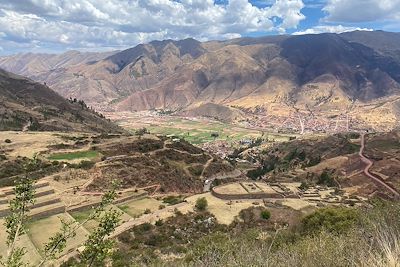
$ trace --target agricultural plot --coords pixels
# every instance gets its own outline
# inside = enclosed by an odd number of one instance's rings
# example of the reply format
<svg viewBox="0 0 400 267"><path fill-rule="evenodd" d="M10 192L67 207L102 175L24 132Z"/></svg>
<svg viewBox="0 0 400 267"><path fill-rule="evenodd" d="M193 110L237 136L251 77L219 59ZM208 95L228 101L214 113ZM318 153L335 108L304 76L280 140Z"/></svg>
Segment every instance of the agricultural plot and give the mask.
<svg viewBox="0 0 400 267"><path fill-rule="evenodd" d="M149 211L153 212L159 209L160 205L165 205L160 201L150 198L142 198L144 199L135 200L120 204L120 205L117 207L129 215L134 218L137 217L141 216L146 210L151 210Z"/></svg>
<svg viewBox="0 0 400 267"><path fill-rule="evenodd" d="M26 234L24 234L18 238L17 245L17 247L25 247L27 252L24 256L23 258L24 262L28 262L32 264L33 266L41 261L41 257L39 253L29 238ZM4 221L2 218L0 221L0 257L6 257L8 248L6 242L6 229L4 225Z"/></svg>
<svg viewBox="0 0 400 267"><path fill-rule="evenodd" d="M142 127L146 127L151 133L157 134L170 135L182 138L194 144L200 144L216 140L231 141L237 141L246 138L254 138L262 136L259 131L247 129L216 121L202 120L193 120L174 118L167 120L154 121L150 124L143 123ZM218 137L215 138L211 135L217 133ZM129 128L129 123L125 127Z"/></svg>
<svg viewBox="0 0 400 267"><path fill-rule="evenodd" d="M97 158L98 158L102 155L99 152L95 151L76 151L76 152L56 153L52 154L47 158L50 160L68 161L79 160L87 159L89 160Z"/></svg>
<svg viewBox="0 0 400 267"><path fill-rule="evenodd" d="M5 131L0 133L0 141L2 146L7 150L9 150L9 155L15 157L19 156L32 158L36 154L48 150L47 146L59 143L63 141L60 137L55 135L54 133L46 132L21 132ZM6 143L5 140L9 140L9 143Z"/></svg>
<svg viewBox="0 0 400 267"><path fill-rule="evenodd" d="M42 219L30 222L28 226L28 234L33 243L38 250L41 251L43 250L44 246L49 240L49 238L53 236L60 230L62 225L61 220L69 221L74 220L68 213L61 214L52 216ZM77 229L76 236L72 239L68 240L65 252L67 252L78 247L85 242L88 232L88 231L81 227Z"/></svg>
<svg viewBox="0 0 400 267"><path fill-rule="evenodd" d="M85 211L80 211L70 212L71 216L77 221L80 223L86 222L83 225L84 228L90 232L92 232L98 225L98 221L94 220L87 220L89 217L92 211L90 209ZM108 210L112 209L121 212L121 219L120 224L124 223L133 218L116 206L115 205L111 205L106 209Z"/></svg>

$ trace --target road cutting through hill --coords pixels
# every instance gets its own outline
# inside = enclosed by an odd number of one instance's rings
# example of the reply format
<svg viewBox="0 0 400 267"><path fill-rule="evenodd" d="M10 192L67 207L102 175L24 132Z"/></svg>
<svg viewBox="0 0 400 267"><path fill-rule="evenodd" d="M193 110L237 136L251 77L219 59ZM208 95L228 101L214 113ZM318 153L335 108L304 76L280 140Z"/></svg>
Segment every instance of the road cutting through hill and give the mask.
<svg viewBox="0 0 400 267"><path fill-rule="evenodd" d="M364 169L364 174L368 177L372 179L377 183L384 187L393 194L396 198L400 198L400 196L399 192L389 185L383 181L378 177L374 175L369 171L372 166L373 166L373 162L364 155L365 143L365 133L362 133L361 136L361 145L359 153L359 155L363 163L367 164L365 168Z"/></svg>

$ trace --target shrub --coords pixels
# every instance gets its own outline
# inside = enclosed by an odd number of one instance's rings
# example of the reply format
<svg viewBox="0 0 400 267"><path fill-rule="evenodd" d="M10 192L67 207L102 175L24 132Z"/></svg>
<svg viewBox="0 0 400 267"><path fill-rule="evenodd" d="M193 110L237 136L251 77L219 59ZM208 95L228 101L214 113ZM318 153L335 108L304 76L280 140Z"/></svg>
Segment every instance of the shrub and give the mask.
<svg viewBox="0 0 400 267"><path fill-rule="evenodd" d="M140 233L147 232L151 230L153 226L149 223L143 223L145 224L140 225L138 229L138 230Z"/></svg>
<svg viewBox="0 0 400 267"><path fill-rule="evenodd" d="M321 174L317 182L317 184L322 185L326 185L330 187L332 187L336 186L335 180L334 179L330 173L326 170L324 170Z"/></svg>
<svg viewBox="0 0 400 267"><path fill-rule="evenodd" d="M163 197L163 202L168 204L171 205L175 205L182 202L182 196L168 196L164 198Z"/></svg>
<svg viewBox="0 0 400 267"><path fill-rule="evenodd" d="M13 142L9 139L5 139L5 143L9 143L8 144Z"/></svg>
<svg viewBox="0 0 400 267"><path fill-rule="evenodd" d="M342 207L338 208L329 207L327 208L320 209L302 219L301 225L301 229L303 233L316 233L322 230L326 230L330 232L342 233L347 231L353 227L359 220L360 216L356 209Z"/></svg>
<svg viewBox="0 0 400 267"><path fill-rule="evenodd" d="M267 220L271 217L271 213L267 210L262 210L264 211L261 211L260 215L262 219Z"/></svg>
<svg viewBox="0 0 400 267"><path fill-rule="evenodd" d="M176 216L180 216L184 214L176 208L174 209L174 213Z"/></svg>
<svg viewBox="0 0 400 267"><path fill-rule="evenodd" d="M159 210L165 209L166 207L166 206L162 204L160 205L159 206Z"/></svg>
<svg viewBox="0 0 400 267"><path fill-rule="evenodd" d="M151 212L151 210L149 209L145 209L144 214L150 214Z"/></svg>
<svg viewBox="0 0 400 267"><path fill-rule="evenodd" d="M84 160L85 161L82 161L78 164L71 164L69 165L71 168L80 169L88 170L92 168L95 164L96 163L92 161L88 161Z"/></svg>
<svg viewBox="0 0 400 267"><path fill-rule="evenodd" d="M162 226L163 225L163 221L164 220L160 219L156 221L155 224L157 226Z"/></svg>
<svg viewBox="0 0 400 267"><path fill-rule="evenodd" d="M195 206L199 211L203 211L207 209L208 203L206 198L204 197L197 199L196 202Z"/></svg>
<svg viewBox="0 0 400 267"><path fill-rule="evenodd" d="M299 187L300 190L307 190L309 188L309 184L308 183L303 181Z"/></svg>

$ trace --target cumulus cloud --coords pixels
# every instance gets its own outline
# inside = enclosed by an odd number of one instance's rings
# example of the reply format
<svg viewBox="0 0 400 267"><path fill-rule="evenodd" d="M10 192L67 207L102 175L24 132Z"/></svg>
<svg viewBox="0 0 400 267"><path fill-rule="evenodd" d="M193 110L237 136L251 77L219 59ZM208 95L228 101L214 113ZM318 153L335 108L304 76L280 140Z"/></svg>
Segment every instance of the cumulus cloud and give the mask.
<svg viewBox="0 0 400 267"><path fill-rule="evenodd" d="M255 6L248 0L228 0L218 4L212 0L80 0L1 0L0 5L0 30L5 35L0 36L0 44L4 46L13 42L29 45L33 47L42 46L83 48L88 47L123 47L130 46L156 39L164 39L168 38L177 39L192 37L203 40L237 37L248 33L274 31L284 32L288 29L296 28L300 22L305 18L301 11L304 5L302 0L277 0L269 5L262 7Z"/></svg>
<svg viewBox="0 0 400 267"><path fill-rule="evenodd" d="M327 14L326 21L342 22L368 22L375 21L396 20L400 20L400 0L328 0L327 4L323 9Z"/></svg>
<svg viewBox="0 0 400 267"><path fill-rule="evenodd" d="M339 25L319 25L321 26L316 26L312 28L307 29L303 31L298 31L291 34L296 35L313 34L328 33L340 33L359 30L357 31L373 31L373 29L356 27L351 27Z"/></svg>

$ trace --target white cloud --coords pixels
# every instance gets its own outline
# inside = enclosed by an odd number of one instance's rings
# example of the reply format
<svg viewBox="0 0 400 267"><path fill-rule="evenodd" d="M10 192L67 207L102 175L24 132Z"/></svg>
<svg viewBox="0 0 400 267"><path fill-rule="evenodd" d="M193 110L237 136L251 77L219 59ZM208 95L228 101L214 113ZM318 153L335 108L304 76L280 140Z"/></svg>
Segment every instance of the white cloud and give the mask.
<svg viewBox="0 0 400 267"><path fill-rule="evenodd" d="M350 27L339 25L319 25L321 26L316 26L312 28L307 29L303 31L298 31L291 34L296 35L313 34L328 33L341 33L346 32L359 30L360 31L373 31L373 29L354 27Z"/></svg>
<svg viewBox="0 0 400 267"><path fill-rule="evenodd" d="M7 36L0 36L0 44L8 42L15 42L31 44L35 41L35 46L68 46L76 48L95 47L125 47L152 40L169 38L176 39L192 37L202 40L237 37L250 32L285 31L292 28L296 28L300 21L305 18L301 11L304 6L302 0L277 0L271 6L263 7L254 6L247 0L230 0L223 4L217 4L212 0L95 0L1 0L0 5L0 29Z"/></svg>
<svg viewBox="0 0 400 267"><path fill-rule="evenodd" d="M326 18L327 21L344 22L366 22L375 21L396 20L400 20L400 0L328 0L326 6L322 9L328 14Z"/></svg>

